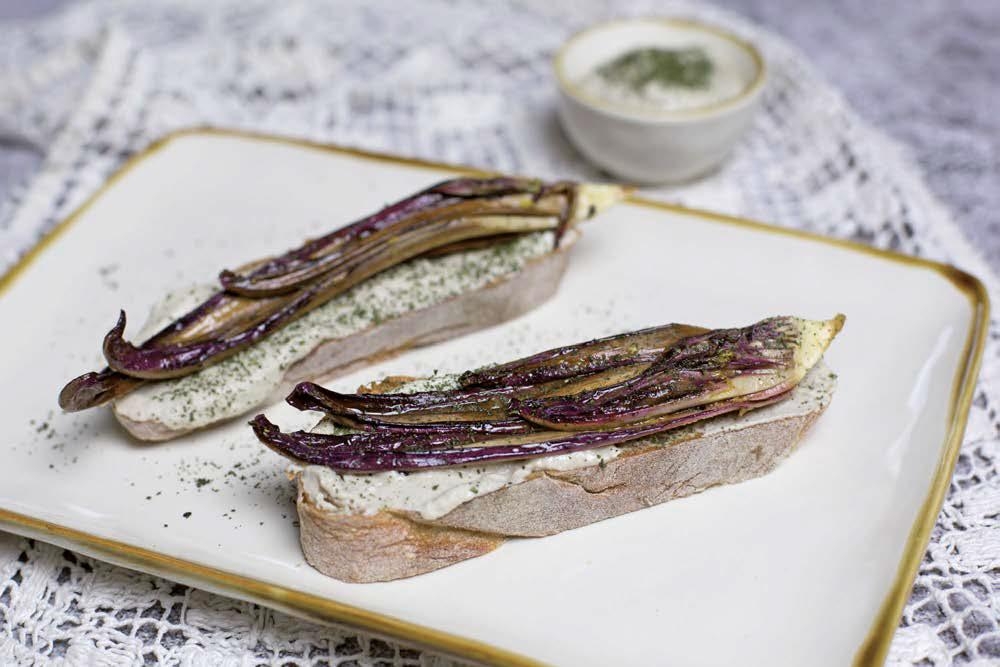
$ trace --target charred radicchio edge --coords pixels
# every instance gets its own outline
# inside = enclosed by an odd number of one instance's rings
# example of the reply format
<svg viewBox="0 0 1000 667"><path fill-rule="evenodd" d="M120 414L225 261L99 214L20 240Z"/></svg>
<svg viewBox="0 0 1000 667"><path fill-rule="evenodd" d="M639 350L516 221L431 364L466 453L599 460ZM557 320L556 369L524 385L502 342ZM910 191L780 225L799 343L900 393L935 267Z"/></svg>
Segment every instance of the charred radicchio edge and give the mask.
<svg viewBox="0 0 1000 667"><path fill-rule="evenodd" d="M506 370L506 382L501 372L491 373L493 388L464 388L461 375L458 390L404 394L366 395L338 394L308 382L298 385L287 401L299 409L320 409L335 421L358 430L344 434L284 433L260 414L250 423L262 443L295 460L351 472L423 469L548 456L625 443L730 412L750 410L782 400L818 362L844 322L842 314L829 321L813 321L790 317L773 317L744 328L704 331L672 340L662 332L686 330L675 324L557 349L491 368ZM581 390L575 381L564 386L573 388L540 393L522 371L559 366L562 354L585 353L595 353L593 364L569 360L565 368L578 368L579 377L565 371L562 381L594 375L604 378ZM657 357L644 365L634 361L640 354L636 341L648 336L654 331L664 342ZM639 370L620 377L605 370L611 362ZM390 421L404 415L407 421ZM544 372L532 377L551 377Z"/></svg>

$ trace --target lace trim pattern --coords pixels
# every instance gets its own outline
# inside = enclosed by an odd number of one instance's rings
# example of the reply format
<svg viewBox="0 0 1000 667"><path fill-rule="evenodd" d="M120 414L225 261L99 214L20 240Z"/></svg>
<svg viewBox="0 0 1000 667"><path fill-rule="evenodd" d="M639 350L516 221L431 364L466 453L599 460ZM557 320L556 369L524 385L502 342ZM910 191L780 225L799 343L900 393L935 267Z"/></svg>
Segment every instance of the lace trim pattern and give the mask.
<svg viewBox="0 0 1000 667"><path fill-rule="evenodd" d="M0 270L7 266L94 191L124 159L173 129L206 125L263 131L521 173L582 178L598 176L567 143L556 125L549 60L557 47L571 32L610 15L675 14L718 23L758 44L769 63L770 79L756 126L722 170L696 183L648 191L651 196L793 226L954 263L983 278L996 299L997 280L921 181L913 161L902 148L863 122L797 51L780 38L725 11L687 2L609 2L483 3L434 0L417 4L353 0L342 3L166 0L151 6L103 0L69 9L47 20L0 28L0 135L45 149L47 156L38 172L0 204ZM239 664L420 665L447 664L443 658L351 630L322 628L274 612L108 565L41 543L0 534L0 663L63 659L68 664ZM1000 328L994 321L959 464L891 650L890 663L939 665L1000 658L1000 557L997 386Z"/></svg>

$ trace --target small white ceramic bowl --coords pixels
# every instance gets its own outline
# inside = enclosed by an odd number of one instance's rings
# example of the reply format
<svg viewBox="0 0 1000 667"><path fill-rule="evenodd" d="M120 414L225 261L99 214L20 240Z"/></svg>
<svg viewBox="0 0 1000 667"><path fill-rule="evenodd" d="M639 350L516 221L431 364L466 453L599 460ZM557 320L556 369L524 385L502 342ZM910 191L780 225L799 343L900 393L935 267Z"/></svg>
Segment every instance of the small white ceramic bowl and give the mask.
<svg viewBox="0 0 1000 667"><path fill-rule="evenodd" d="M589 160L621 178L638 183L657 183L685 181L709 172L720 164L752 121L766 78L766 68L762 56L752 45L730 34L710 26L682 19L642 18L607 22L588 28L569 39L556 54L554 68L560 91L559 117L569 138ZM597 67L632 49L651 46L680 48L693 45L702 45L710 53L717 72L723 67L740 78L744 85L731 96L707 105L670 111L642 109L617 104L590 94L578 83Z"/></svg>

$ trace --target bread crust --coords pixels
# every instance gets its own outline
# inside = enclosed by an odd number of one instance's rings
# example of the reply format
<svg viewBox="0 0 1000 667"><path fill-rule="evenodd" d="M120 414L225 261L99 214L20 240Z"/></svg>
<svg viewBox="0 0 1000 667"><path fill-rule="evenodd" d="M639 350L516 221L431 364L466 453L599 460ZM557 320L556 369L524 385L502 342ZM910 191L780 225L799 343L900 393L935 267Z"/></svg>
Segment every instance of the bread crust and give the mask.
<svg viewBox="0 0 1000 667"><path fill-rule="evenodd" d="M501 536L415 522L406 517L383 511L373 516L333 513L317 507L299 486L297 508L300 524L300 541L306 560L319 571L346 582L365 583L395 580L428 572L492 551L506 540Z"/></svg>
<svg viewBox="0 0 1000 667"><path fill-rule="evenodd" d="M324 574L348 582L384 581L428 572L493 550L507 538L546 536L689 495L717 485L744 481L770 472L795 449L808 429L826 408L824 403L801 413L711 433L695 433L666 445L642 444L604 464L570 470L536 472L523 481L471 499L438 519L428 520L413 512L383 510L371 515L351 514L321 508L306 493L300 476L298 480L298 502L301 544L307 561ZM388 392L413 378L392 377L363 390Z"/></svg>
<svg viewBox="0 0 1000 667"><path fill-rule="evenodd" d="M528 261L520 271L492 282L481 288L455 296L432 306L407 313L346 337L328 340L316 347L309 355L290 367L286 372L282 382L261 404L273 403L284 398L294 385L303 380L327 381L347 374L357 369L397 355L409 349L450 339L504 322L532 310L550 298L556 291L567 266L570 249L580 234L572 229L557 248L543 256ZM215 422L192 428L172 428L156 420L137 421L129 418L112 406L115 417L130 434L142 441L165 441L220 422Z"/></svg>
<svg viewBox="0 0 1000 667"><path fill-rule="evenodd" d="M741 482L768 473L793 451L804 433L818 415L818 413L797 416L703 436L697 435L660 447L648 447L616 458L603 465L560 471L538 471L525 481L473 499L428 524L507 536L530 537L546 536L696 493L717 485ZM418 514L407 514L411 521L424 522Z"/></svg>

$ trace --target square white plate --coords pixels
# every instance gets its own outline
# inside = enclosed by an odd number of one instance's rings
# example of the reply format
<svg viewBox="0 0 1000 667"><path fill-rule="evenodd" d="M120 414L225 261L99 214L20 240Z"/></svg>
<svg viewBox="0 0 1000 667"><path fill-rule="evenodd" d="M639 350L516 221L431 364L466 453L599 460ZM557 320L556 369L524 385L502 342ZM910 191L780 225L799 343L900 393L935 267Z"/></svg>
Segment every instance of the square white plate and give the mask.
<svg viewBox="0 0 1000 667"><path fill-rule="evenodd" d="M335 382L347 390L388 372L417 374L503 360L562 343L674 320L716 327L742 325L775 313L824 318L843 311L848 323L826 358L840 376L839 392L798 451L772 474L543 539L513 541L487 556L405 581L348 585L322 576L305 564L298 545L291 486L281 458L257 444L242 420L164 445L131 441L104 409L66 416L56 409L56 393L71 376L101 366L100 342L123 306L137 324L158 294L187 284L213 280L219 269L293 246L454 172L446 167L234 133L198 131L174 135L132 162L2 282L0 369L5 382L0 416L0 526L131 567L317 619L352 623L482 661L527 664L533 660L564 665L657 664L831 664L880 661L887 647L953 468L982 348L988 303L979 281L952 268L717 215L637 201L616 207L586 226L558 294L542 307L506 325L398 357ZM267 412L286 427L303 417L283 404Z"/></svg>

